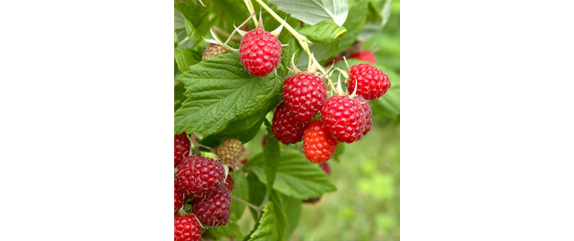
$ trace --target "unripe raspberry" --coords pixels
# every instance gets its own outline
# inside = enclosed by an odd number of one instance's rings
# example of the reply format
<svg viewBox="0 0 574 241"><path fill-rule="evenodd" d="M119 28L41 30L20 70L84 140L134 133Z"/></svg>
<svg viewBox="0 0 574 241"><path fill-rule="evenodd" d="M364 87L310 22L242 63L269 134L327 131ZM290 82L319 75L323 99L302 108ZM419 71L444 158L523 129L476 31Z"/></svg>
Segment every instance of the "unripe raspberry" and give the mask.
<svg viewBox="0 0 574 241"><path fill-rule="evenodd" d="M228 139L224 141L214 150L214 154L225 164L234 166L237 160L240 155L243 148L243 146L240 140L233 138L232 139Z"/></svg>
<svg viewBox="0 0 574 241"><path fill-rule="evenodd" d="M225 175L225 171L222 164L211 158L195 156L189 156L179 165L176 177L176 185L189 197L199 197L204 196L211 192L216 190L224 181Z"/></svg>
<svg viewBox="0 0 574 241"><path fill-rule="evenodd" d="M285 78L283 89L284 102L287 108L291 111L291 115L299 121L304 121L302 122L310 121L320 109L327 96L326 87L325 83L317 76L309 74L301 74L296 76Z"/></svg>
<svg viewBox="0 0 574 241"><path fill-rule="evenodd" d="M193 207L193 212L198 218L202 224L206 224L210 226L219 226L226 225L228 221L230 214L231 196L231 192L225 185L221 185L216 191L212 192L206 196L201 198L194 199L192 203Z"/></svg>
<svg viewBox="0 0 574 241"><path fill-rule="evenodd" d="M277 38L277 37L272 34L261 29L255 29L245 34L245 35L241 43L239 51L239 56L242 64L251 75L258 76L265 76L272 72L278 65L281 55L281 44Z"/></svg>
<svg viewBox="0 0 574 241"><path fill-rule="evenodd" d="M361 139L363 131L364 112L361 103L356 99L345 96L334 96L325 101L321 110L321 118L327 130L337 141L342 142L351 143L360 139Z"/></svg>
<svg viewBox="0 0 574 241"><path fill-rule="evenodd" d="M174 241L196 241L200 240L201 236L202 230L201 226L197 220L193 215L188 215L181 217L176 215L174 218Z"/></svg>
<svg viewBox="0 0 574 241"><path fill-rule="evenodd" d="M290 110L286 107L285 103L281 103L276 109L273 117L272 124L272 131L276 138L278 140L284 144L289 144L296 143L302 140L304 130L308 123L309 122L301 122L296 119L290 114Z"/></svg>
<svg viewBox="0 0 574 241"><path fill-rule="evenodd" d="M350 94L354 92L356 85L356 94L361 96L368 100L372 100L380 97L387 92L390 87L390 82L387 75L382 72L375 67L369 64L359 64L351 67L349 74L349 85L346 91Z"/></svg>
<svg viewBox="0 0 574 241"><path fill-rule="evenodd" d="M307 159L314 163L319 163L328 161L332 156L335 152L338 143L326 130L321 121L314 121L309 124L305 129L304 134L304 138L303 151Z"/></svg>
<svg viewBox="0 0 574 241"><path fill-rule="evenodd" d="M218 56L216 55L224 54L228 52L222 45L210 43L203 53L202 60L204 61L211 57Z"/></svg>

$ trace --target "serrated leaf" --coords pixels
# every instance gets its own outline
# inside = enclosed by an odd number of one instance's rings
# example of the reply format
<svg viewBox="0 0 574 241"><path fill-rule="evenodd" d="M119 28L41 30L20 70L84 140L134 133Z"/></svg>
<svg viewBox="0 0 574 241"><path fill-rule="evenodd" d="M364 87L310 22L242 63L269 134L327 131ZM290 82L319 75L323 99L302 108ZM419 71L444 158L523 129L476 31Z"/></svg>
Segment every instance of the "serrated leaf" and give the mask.
<svg viewBox="0 0 574 241"><path fill-rule="evenodd" d="M324 20L312 26L305 27L298 32L304 35L310 40L315 43L326 43L331 42L340 37L344 35L347 31L345 27L337 25L336 23L331 20Z"/></svg>
<svg viewBox="0 0 574 241"><path fill-rule="evenodd" d="M324 20L331 20L340 26L346 21L349 10L347 0L269 0L269 2L274 4L281 10L302 21L307 24L314 25Z"/></svg>
<svg viewBox="0 0 574 241"><path fill-rule="evenodd" d="M243 234L242 234L240 226L238 224L229 222L227 225L221 226L217 226L209 228L208 232L210 236L215 237L213 238L218 239L222 237L227 237L236 238L240 239L243 238Z"/></svg>
<svg viewBox="0 0 574 241"><path fill-rule="evenodd" d="M332 183L329 177L319 166L308 161L302 153L292 150L283 150L278 160L279 164L276 175L275 182L273 188L274 189L284 194L295 198L304 199L320 196L326 192L336 191L336 187ZM252 162L252 169L262 183L266 183L267 178L262 166L260 164L263 156L260 154L253 157L249 162Z"/></svg>
<svg viewBox="0 0 574 241"><path fill-rule="evenodd" d="M279 143L271 129L271 125L269 121L265 120L265 124L267 125L267 140L266 144L263 148L265 163L264 169L266 176L267 192L271 192L275 179L278 168L280 164L279 160L280 152Z"/></svg>
<svg viewBox="0 0 574 241"><path fill-rule="evenodd" d="M176 109L180 108L181 104L185 99L185 97L183 94L185 90L184 85L181 83L179 83L174 86L174 110L178 110Z"/></svg>
<svg viewBox="0 0 574 241"><path fill-rule="evenodd" d="M185 95L187 98L180 109L175 113L174 124L174 130L176 134L183 132L190 133L203 137L215 134L223 130L232 122L257 116L264 117L266 113L276 107L280 101L283 82L272 73L264 77L251 76L242 66L236 53L229 53L210 58L210 61L203 61L190 67L189 71L177 77L177 81L184 82L186 89Z"/></svg>
<svg viewBox="0 0 574 241"><path fill-rule="evenodd" d="M183 49L179 48L181 49L176 49L174 50L174 54L175 60L178 66L180 71L183 72L189 71L189 67L197 62L194 58L192 53L190 49Z"/></svg>
<svg viewBox="0 0 574 241"><path fill-rule="evenodd" d="M365 0L355 1L354 5L351 5L349 12L353 13L354 17L346 19L345 23L343 25L347 30L347 34L339 39L338 51L340 52L344 50L351 45L356 41L364 26L367 18L367 5Z"/></svg>
<svg viewBox="0 0 574 241"><path fill-rule="evenodd" d="M265 205L264 212L258 223L259 223L257 228L250 236L252 241L267 240L286 240L285 234L286 224L285 215L281 206L280 200L276 197L278 195L270 195L270 201Z"/></svg>
<svg viewBox="0 0 574 241"><path fill-rule="evenodd" d="M203 138L200 143L206 146L215 146L219 145L222 139L231 138L235 138L239 139L242 143L246 143L253 139L256 135L259 130L262 123L265 118L257 115L254 115L247 118L233 121L223 130L215 134L207 136L203 136Z"/></svg>

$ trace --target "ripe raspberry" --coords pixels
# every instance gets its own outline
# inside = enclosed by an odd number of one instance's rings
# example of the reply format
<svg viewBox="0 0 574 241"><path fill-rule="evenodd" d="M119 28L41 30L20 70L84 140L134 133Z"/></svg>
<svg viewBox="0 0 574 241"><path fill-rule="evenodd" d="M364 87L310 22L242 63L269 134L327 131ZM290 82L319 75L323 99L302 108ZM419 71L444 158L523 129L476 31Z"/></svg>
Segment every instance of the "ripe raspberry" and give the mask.
<svg viewBox="0 0 574 241"><path fill-rule="evenodd" d="M350 80L347 90L348 93L353 93L355 86L358 82L357 89L357 95L363 96L367 100L372 100L380 97L387 92L390 87L390 82L387 75L382 72L375 67L369 64L359 64L351 67L349 72Z"/></svg>
<svg viewBox="0 0 574 241"><path fill-rule="evenodd" d="M215 190L224 182L225 172L222 164L211 158L195 156L189 156L179 165L176 177L176 185L189 197L201 197Z"/></svg>
<svg viewBox="0 0 574 241"><path fill-rule="evenodd" d="M367 62L376 63L376 58L374 54L371 51L365 50L352 54L351 57L352 58L360 60Z"/></svg>
<svg viewBox="0 0 574 241"><path fill-rule="evenodd" d="M224 184L229 191L232 192L234 187L234 182L230 175L228 175L226 179Z"/></svg>
<svg viewBox="0 0 574 241"><path fill-rule="evenodd" d="M174 212L176 212L184 205L185 197L184 193L176 187L178 186L174 184Z"/></svg>
<svg viewBox="0 0 574 241"><path fill-rule="evenodd" d="M324 163L320 163L320 167L329 175L330 175L330 169L329 165L325 162ZM310 198L306 200L303 200L304 203L314 203L318 202L321 198L322 197L313 197L315 198Z"/></svg>
<svg viewBox="0 0 574 241"><path fill-rule="evenodd" d="M302 140L304 130L308 122L301 122L292 117L289 110L283 102L276 109L273 117L272 124L272 131L277 139L284 144L289 144L296 143Z"/></svg>
<svg viewBox="0 0 574 241"><path fill-rule="evenodd" d="M366 100L361 96L360 96L357 98L360 103L361 103L363 110L364 115L363 124L363 136L367 134L371 129L372 123L372 110L367 100Z"/></svg>
<svg viewBox="0 0 574 241"><path fill-rule="evenodd" d="M265 76L273 71L278 65L282 50L281 49L281 44L277 38L277 37L270 33L260 29L255 29L245 34L240 46L239 55L242 64L251 75L258 76Z"/></svg>
<svg viewBox="0 0 574 241"><path fill-rule="evenodd" d="M214 44L210 43L206 49L205 48L202 58L203 62L204 61L209 58L212 57L222 54L224 54L228 52L223 46L218 44Z"/></svg>
<svg viewBox="0 0 574 241"><path fill-rule="evenodd" d="M231 197L230 191L224 184L215 191L211 193L204 197L194 199L192 203L193 207L193 212L198 218L202 224L206 224L210 226L219 226L226 225L228 221L230 213Z"/></svg>
<svg viewBox="0 0 574 241"><path fill-rule="evenodd" d="M330 159L335 152L338 143L326 130L321 121L314 121L309 124L305 129L303 139L304 139L303 150L307 159L314 163L318 163L325 162Z"/></svg>
<svg viewBox="0 0 574 241"><path fill-rule="evenodd" d="M174 167L175 167L180 164L183 159L187 156L190 150L190 142L185 133L182 133L178 135L174 135Z"/></svg>
<svg viewBox="0 0 574 241"><path fill-rule="evenodd" d="M363 108L360 102L356 99L345 96L334 96L325 101L321 110L321 118L327 130L337 141L342 142L351 143L360 139L361 139L363 131L363 119L364 117Z"/></svg>
<svg viewBox="0 0 574 241"><path fill-rule="evenodd" d="M287 108L291 111L291 115L300 121L310 121L320 109L327 95L325 83L321 79L320 77L308 74L301 74L285 79L283 89L284 102Z"/></svg>
<svg viewBox="0 0 574 241"><path fill-rule="evenodd" d="M237 159L241 153L243 146L240 140L233 138L232 139L228 139L223 141L214 151L214 152L220 160L224 163L228 165L234 165L237 160Z"/></svg>
<svg viewBox="0 0 574 241"><path fill-rule="evenodd" d="M188 215L183 217L178 216L174 216L174 241L198 241L201 237L202 229L199 223L196 218L192 215Z"/></svg>

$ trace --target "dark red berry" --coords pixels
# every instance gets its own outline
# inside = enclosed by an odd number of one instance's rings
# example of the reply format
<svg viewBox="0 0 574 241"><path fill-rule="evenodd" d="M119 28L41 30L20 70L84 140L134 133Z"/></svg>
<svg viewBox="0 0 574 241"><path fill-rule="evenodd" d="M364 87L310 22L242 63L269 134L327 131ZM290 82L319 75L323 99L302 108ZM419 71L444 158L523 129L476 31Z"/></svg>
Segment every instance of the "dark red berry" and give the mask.
<svg viewBox="0 0 574 241"><path fill-rule="evenodd" d="M182 217L178 216L174 216L174 241L196 241L200 240L201 236L202 230L201 226L197 220L193 215L189 215Z"/></svg>
<svg viewBox="0 0 574 241"><path fill-rule="evenodd" d="M185 133L182 133L178 135L174 135L174 167L178 166L185 157L189 154L190 148L190 142Z"/></svg>
<svg viewBox="0 0 574 241"><path fill-rule="evenodd" d="M178 188L177 187L177 186L174 182L174 212L176 212L184 205L185 197L184 193Z"/></svg>
<svg viewBox="0 0 574 241"><path fill-rule="evenodd" d="M390 82L387 75L380 70L373 66L369 64L359 64L351 67L349 74L349 85L347 91L349 94L354 92L356 86L356 94L361 96L368 100L372 100L380 97L387 92L390 87Z"/></svg>
<svg viewBox="0 0 574 241"><path fill-rule="evenodd" d="M179 165L176 177L176 185L189 197L201 197L215 190L224 182L225 174L224 168L222 164L211 158L195 156L189 156Z"/></svg>
<svg viewBox="0 0 574 241"><path fill-rule="evenodd" d="M192 203L193 207L193 213L197 216L201 223L211 226L219 226L226 225L228 221L230 213L231 197L230 191L224 184L215 191L202 198L198 198L194 199Z"/></svg>
<svg viewBox="0 0 574 241"><path fill-rule="evenodd" d="M296 119L290 114L290 110L286 107L284 103L281 103L276 109L273 117L272 124L272 131L275 136L278 140L284 144L290 144L298 142L302 140L304 130L308 122L301 122Z"/></svg>
<svg viewBox="0 0 574 241"><path fill-rule="evenodd" d="M314 121L309 124L305 129L303 139L303 151L307 159L314 163L319 163L328 161L332 156L335 152L338 143L326 130L321 121Z"/></svg>
<svg viewBox="0 0 574 241"><path fill-rule="evenodd" d="M239 51L239 56L242 64L251 75L258 76L265 76L273 71L278 65L281 55L281 44L277 38L277 37L270 33L260 29L255 29L245 34L245 35L241 43Z"/></svg>
<svg viewBox="0 0 574 241"><path fill-rule="evenodd" d="M226 179L224 184L226 187L230 192L233 191L234 187L234 182L230 175L228 175Z"/></svg>
<svg viewBox="0 0 574 241"><path fill-rule="evenodd" d="M361 104L363 108L364 117L363 122L363 136L367 134L371 129L372 123L372 110L367 100L366 101L363 97L359 96L357 99Z"/></svg>
<svg viewBox="0 0 574 241"><path fill-rule="evenodd" d="M301 74L285 79L283 89L284 102L287 108L291 111L291 115L300 121L310 121L320 109L327 96L326 87L325 83L318 76L307 74Z"/></svg>
<svg viewBox="0 0 574 241"><path fill-rule="evenodd" d="M352 58L367 62L376 63L376 58L374 54L370 51L366 50L361 50L363 51L360 51L351 55L351 59Z"/></svg>
<svg viewBox="0 0 574 241"><path fill-rule="evenodd" d="M363 128L364 112L361 103L356 99L345 96L334 96L325 101L321 110L321 118L327 130L337 141L342 142L351 143L362 138Z"/></svg>

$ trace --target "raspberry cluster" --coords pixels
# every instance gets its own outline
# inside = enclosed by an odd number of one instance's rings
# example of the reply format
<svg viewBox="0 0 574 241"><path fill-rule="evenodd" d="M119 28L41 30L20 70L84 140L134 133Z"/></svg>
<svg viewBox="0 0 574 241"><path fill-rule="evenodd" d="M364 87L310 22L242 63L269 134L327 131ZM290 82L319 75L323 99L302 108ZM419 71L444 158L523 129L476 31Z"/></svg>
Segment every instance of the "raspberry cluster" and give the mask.
<svg viewBox="0 0 574 241"><path fill-rule="evenodd" d="M327 98L326 86L322 78L308 73L295 71L296 75L285 79L283 89L284 101L277 107L273 117L272 126L272 131L278 140L285 144L292 144L303 140L303 151L308 159L314 163L323 163L329 160L333 155L339 142L351 143L359 140L371 130L372 122L372 110L368 101L381 97L390 87L390 83L386 74L369 64L360 64L350 67L347 92ZM319 113L321 117L315 117Z"/></svg>
<svg viewBox="0 0 574 241"><path fill-rule="evenodd" d="M200 240L202 232L203 225L216 226L226 225L230 216L231 194L234 187L234 183L231 176L225 176L225 170L223 165L217 160L210 158L198 156L183 156L181 162L177 167L174 179L174 240ZM229 142L222 142L223 155L229 154L229 150L235 150L237 143L233 141ZM189 153L190 151L189 145L181 147L181 138L175 135L176 141L176 149L180 147L180 152ZM192 206L190 214L183 209L187 201L191 201Z"/></svg>

